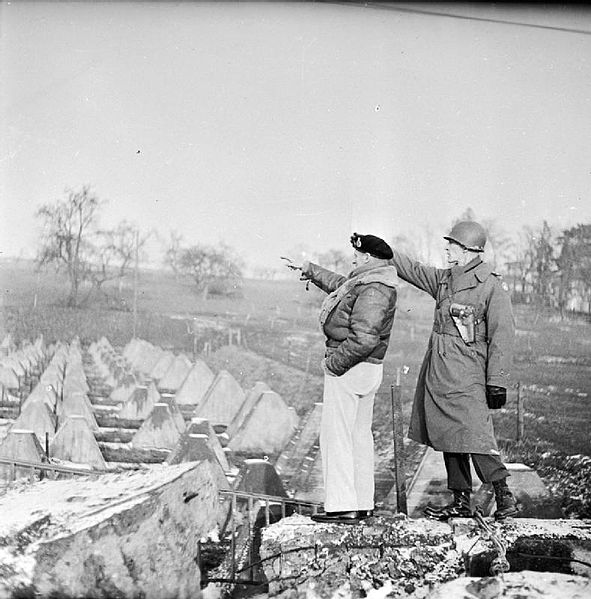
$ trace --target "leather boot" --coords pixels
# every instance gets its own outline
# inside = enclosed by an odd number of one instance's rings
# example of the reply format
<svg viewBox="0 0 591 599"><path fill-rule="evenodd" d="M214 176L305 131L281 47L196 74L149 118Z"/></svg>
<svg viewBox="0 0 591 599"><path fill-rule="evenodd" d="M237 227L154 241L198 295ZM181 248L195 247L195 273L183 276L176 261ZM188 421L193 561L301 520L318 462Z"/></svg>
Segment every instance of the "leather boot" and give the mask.
<svg viewBox="0 0 591 599"><path fill-rule="evenodd" d="M515 515L519 513L519 509L516 500L508 486L505 478L498 481L493 481L493 485L497 509L494 514L494 518L497 520L501 520Z"/></svg>
<svg viewBox="0 0 591 599"><path fill-rule="evenodd" d="M449 504L439 508L427 507L424 512L427 517L438 520L445 521L451 518L466 517L472 517L472 512L470 504L470 491L463 491L453 490L454 500Z"/></svg>

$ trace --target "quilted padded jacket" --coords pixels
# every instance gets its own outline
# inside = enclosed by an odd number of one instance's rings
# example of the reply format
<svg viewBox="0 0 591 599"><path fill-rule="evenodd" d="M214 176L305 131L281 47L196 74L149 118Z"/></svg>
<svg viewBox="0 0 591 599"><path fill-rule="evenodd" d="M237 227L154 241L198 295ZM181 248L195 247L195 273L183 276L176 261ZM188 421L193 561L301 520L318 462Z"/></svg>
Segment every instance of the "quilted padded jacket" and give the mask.
<svg viewBox="0 0 591 599"><path fill-rule="evenodd" d="M325 300L321 314L321 323L326 339L326 368L339 377L358 363L365 361L373 363L381 363L386 353L395 313L397 296L396 288L398 281L396 270L393 266L383 266L363 267L355 270L347 277L333 272L313 263L303 264L302 278L308 279L318 287L330 295Z"/></svg>

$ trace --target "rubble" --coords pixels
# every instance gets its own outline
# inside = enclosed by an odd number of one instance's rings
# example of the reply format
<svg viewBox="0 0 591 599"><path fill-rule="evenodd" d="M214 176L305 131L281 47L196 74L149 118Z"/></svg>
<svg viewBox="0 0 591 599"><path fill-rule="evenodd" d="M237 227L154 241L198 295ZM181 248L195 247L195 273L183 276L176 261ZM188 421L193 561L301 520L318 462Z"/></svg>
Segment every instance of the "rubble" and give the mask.
<svg viewBox="0 0 591 599"><path fill-rule="evenodd" d="M269 587L269 595L295 599L312 598L405 597L409 599L466 599L502 597L538 598L543 594L528 594L530 581L540 582L542 578L526 571L539 570L547 577L549 588L561 581L560 575L568 575L570 581L564 589L575 589L583 597L589 588L591 556L591 521L510 519L504 522L487 521L488 534L472 519L457 519L448 524L424 519L409 519L403 515L380 515L356 525L315 524L310 518L298 514L287 518L263 530L260 554ZM465 581L485 580L490 577L496 559L501 557L492 538L492 534L503 543L510 575L514 581L514 594L468 594ZM462 579L449 588L463 590L444 593L445 583ZM566 593L549 595L558 599L569 597Z"/></svg>

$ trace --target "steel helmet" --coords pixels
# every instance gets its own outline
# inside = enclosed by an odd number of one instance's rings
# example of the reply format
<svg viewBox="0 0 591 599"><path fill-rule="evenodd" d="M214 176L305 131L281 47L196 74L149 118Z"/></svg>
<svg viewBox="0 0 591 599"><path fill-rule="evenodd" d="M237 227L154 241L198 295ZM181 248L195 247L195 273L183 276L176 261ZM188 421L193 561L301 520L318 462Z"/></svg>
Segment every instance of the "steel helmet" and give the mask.
<svg viewBox="0 0 591 599"><path fill-rule="evenodd" d="M460 221L453 226L450 232L444 239L457 243L470 251L483 252L486 241L486 233L482 226L473 221Z"/></svg>

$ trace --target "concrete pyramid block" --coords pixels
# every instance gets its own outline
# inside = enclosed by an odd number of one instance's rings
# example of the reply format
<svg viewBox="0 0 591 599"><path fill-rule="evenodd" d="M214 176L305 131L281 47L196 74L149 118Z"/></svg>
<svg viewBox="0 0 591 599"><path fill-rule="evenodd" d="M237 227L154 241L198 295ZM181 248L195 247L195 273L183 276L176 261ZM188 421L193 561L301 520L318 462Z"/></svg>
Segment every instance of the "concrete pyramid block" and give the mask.
<svg viewBox="0 0 591 599"><path fill-rule="evenodd" d="M10 389L19 389L19 379L13 368L9 366L4 364L0 364L0 382L5 388Z"/></svg>
<svg viewBox="0 0 591 599"><path fill-rule="evenodd" d="M50 441L54 438L56 431L57 419L45 402L41 400L29 401L24 404L18 417L11 428L30 430L34 432L44 448L47 433Z"/></svg>
<svg viewBox="0 0 591 599"><path fill-rule="evenodd" d="M202 400L195 410L193 416L198 417L207 418L214 426L219 424L227 426L230 424L245 400L245 393L238 383L230 373L225 370L221 370L216 377Z"/></svg>
<svg viewBox="0 0 591 599"><path fill-rule="evenodd" d="M172 465L184 462L199 461L209 461L223 473L223 468L218 459L210 444L208 435L204 434L183 434L180 438L177 444L165 462Z"/></svg>
<svg viewBox="0 0 591 599"><path fill-rule="evenodd" d="M218 437L210 423L207 419L199 418L192 418L190 422L188 423L185 434L206 434L209 440L209 445L215 454L225 473L231 469L228 461L226 452L223 451L223 448Z"/></svg>
<svg viewBox="0 0 591 599"><path fill-rule="evenodd" d="M123 349L122 356L129 362L133 364L134 360L137 356L139 352L143 342L140 338L132 338L129 342Z"/></svg>
<svg viewBox="0 0 591 599"><path fill-rule="evenodd" d="M168 449L172 450L176 445L181 435L181 433L167 403L156 403L151 413L134 436L131 442L132 446L139 449Z"/></svg>
<svg viewBox="0 0 591 599"><path fill-rule="evenodd" d="M50 446L50 455L61 460L69 461L79 464L85 464L95 469L106 470L106 464L94 435L88 424L87 420L82 415L72 415L65 418L58 430Z"/></svg>
<svg viewBox="0 0 591 599"><path fill-rule="evenodd" d="M279 476L271 463L263 459L246 459L238 474L234 487L236 491L241 491L251 493L255 493L283 497L288 497L287 493Z"/></svg>
<svg viewBox="0 0 591 599"><path fill-rule="evenodd" d="M188 434L182 436L177 445L165 462L171 466L181 463L188 462L207 462L210 467L218 489L230 490L230 485L225 473L211 448L206 434ZM218 527L223 528L228 520L232 504L230 498L226 498L219 501L219 506ZM187 501L189 497L183 499Z"/></svg>
<svg viewBox="0 0 591 599"><path fill-rule="evenodd" d="M263 392L271 390L265 382L258 381L246 394L245 400L226 430L226 432L230 440L243 425L246 419Z"/></svg>
<svg viewBox="0 0 591 599"><path fill-rule="evenodd" d="M83 381L79 376L68 376L64 379L63 388L63 395L70 394L74 392L80 392L86 394L90 389L84 377Z"/></svg>
<svg viewBox="0 0 591 599"><path fill-rule="evenodd" d="M150 378L158 382L164 375L171 365L174 360L174 354L169 351L164 351L157 362L149 374Z"/></svg>
<svg viewBox="0 0 591 599"><path fill-rule="evenodd" d="M201 401L214 380L214 374L204 361L198 359L187 375L181 386L177 391L175 396L176 400L179 405L198 405Z"/></svg>
<svg viewBox="0 0 591 599"><path fill-rule="evenodd" d="M25 373L30 373L33 367L34 363L30 354L24 348L15 352L15 357L19 363L22 367Z"/></svg>
<svg viewBox="0 0 591 599"><path fill-rule="evenodd" d="M283 477L290 477L297 472L313 447L318 441L320 430L320 424L323 406L322 402L316 402L313 408L307 414L282 451L275 464L277 470Z"/></svg>
<svg viewBox="0 0 591 599"><path fill-rule="evenodd" d="M145 341L133 365L136 370L146 374L152 372L152 371L162 356L164 352L162 349Z"/></svg>
<svg viewBox="0 0 591 599"><path fill-rule="evenodd" d="M297 428L299 419L294 409L289 407L279 395L272 391L264 391L253 406L238 430L230 439L228 446L232 451L251 452L262 452L272 454L276 454L281 451Z"/></svg>
<svg viewBox="0 0 591 599"><path fill-rule="evenodd" d="M41 375L39 379L40 383L52 385L56 392L58 396L62 394L63 376L63 367L57 362L52 361L47 367Z"/></svg>
<svg viewBox="0 0 591 599"><path fill-rule="evenodd" d="M26 461L36 463L41 463L47 461L45 453L35 433L31 430L19 429L12 427L0 446L0 457L21 461ZM0 479L9 480L11 476L11 466L0 464ZM17 478L29 476L31 470L16 468L16 474Z"/></svg>
<svg viewBox="0 0 591 599"><path fill-rule="evenodd" d="M109 397L113 401L123 403L130 399L138 385L138 382L136 378L132 373L129 373L124 376L119 384L114 388Z"/></svg>
<svg viewBox="0 0 591 599"><path fill-rule="evenodd" d="M110 352L114 351L114 349L108 339L104 336L99 339L98 344L101 349Z"/></svg>
<svg viewBox="0 0 591 599"><path fill-rule="evenodd" d="M1 360L2 365L9 368L13 370L18 377L22 377L26 374L26 370L21 362L15 354L11 354Z"/></svg>
<svg viewBox="0 0 591 599"><path fill-rule="evenodd" d="M5 335L0 344L0 349L3 355L7 355L12 352L16 350L16 345L13 337L11 333Z"/></svg>
<svg viewBox="0 0 591 599"><path fill-rule="evenodd" d="M136 386L130 398L122 404L119 413L119 418L145 420L151 413L155 404L160 402L160 396L153 382L148 385L140 385Z"/></svg>
<svg viewBox="0 0 591 599"><path fill-rule="evenodd" d="M53 413L55 410L58 399L57 394L54 388L51 384L38 383L27 397L23 403L23 407L30 402L44 402Z"/></svg>
<svg viewBox="0 0 591 599"><path fill-rule="evenodd" d="M181 433L185 432L186 427L186 423L184 418L175 400L174 394L161 392L160 395L161 399L160 400L161 403L166 403L169 405L170 411Z"/></svg>
<svg viewBox="0 0 591 599"><path fill-rule="evenodd" d="M83 417L87 422L91 430L95 431L99 428L95 418L92 406L86 394L77 391L64 396L62 402L57 404L57 410L58 424L61 428L61 423L68 417L78 415Z"/></svg>
<svg viewBox="0 0 591 599"><path fill-rule="evenodd" d="M184 354L175 357L175 358L163 376L158 383L158 389L163 392L175 393L182 385L192 367L192 363Z"/></svg>

